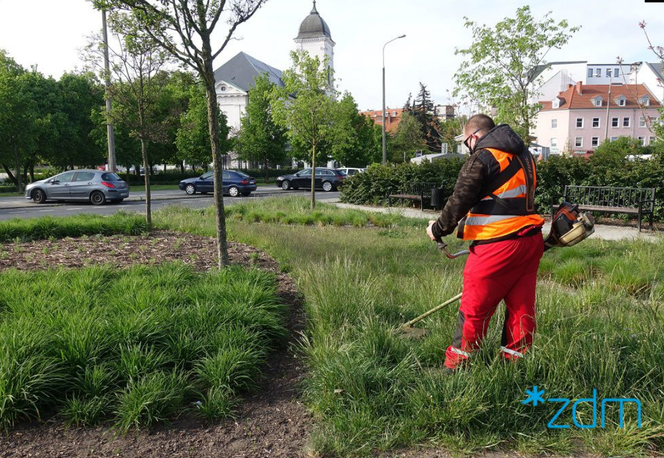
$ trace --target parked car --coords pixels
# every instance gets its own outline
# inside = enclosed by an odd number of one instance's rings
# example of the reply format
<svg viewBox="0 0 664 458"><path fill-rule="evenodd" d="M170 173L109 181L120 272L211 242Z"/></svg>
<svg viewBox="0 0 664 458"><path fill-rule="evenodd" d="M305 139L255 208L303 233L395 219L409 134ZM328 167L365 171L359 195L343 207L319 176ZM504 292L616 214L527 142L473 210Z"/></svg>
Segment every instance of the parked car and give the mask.
<svg viewBox="0 0 664 458"><path fill-rule="evenodd" d="M230 170L226 170L222 172L222 190L223 194L233 197L241 196L248 196L257 189L256 179L240 171ZM191 178L180 181L179 188L190 195L198 193L205 194L209 192L214 192L214 185L213 172L208 172L196 178Z"/></svg>
<svg viewBox="0 0 664 458"><path fill-rule="evenodd" d="M343 172L348 176L352 176L357 173L361 173L365 171L365 170L366 169L362 168L344 167L346 168L342 168L336 169Z"/></svg>
<svg viewBox="0 0 664 458"><path fill-rule="evenodd" d="M315 183L316 188L327 192L336 190L342 185L346 175L342 172L336 169L322 168L316 168ZM279 176L276 181L276 185L284 190L304 188L309 190L311 187L312 172L311 167L290 175Z"/></svg>
<svg viewBox="0 0 664 458"><path fill-rule="evenodd" d="M101 205L107 202L120 203L129 195L129 185L115 173L97 170L75 170L62 173L47 179L36 181L26 186L25 197L32 200L36 203L43 203L49 200L54 201L89 201L95 205Z"/></svg>

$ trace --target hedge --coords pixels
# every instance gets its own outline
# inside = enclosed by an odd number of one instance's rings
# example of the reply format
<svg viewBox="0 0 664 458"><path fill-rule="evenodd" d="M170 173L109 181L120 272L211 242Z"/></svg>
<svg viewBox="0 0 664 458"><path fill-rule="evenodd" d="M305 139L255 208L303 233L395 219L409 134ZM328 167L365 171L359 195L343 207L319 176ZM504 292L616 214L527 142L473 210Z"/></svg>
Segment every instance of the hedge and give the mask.
<svg viewBox="0 0 664 458"><path fill-rule="evenodd" d="M354 204L387 205L389 195L406 191L408 184L414 182L435 182L438 187L442 187L445 198L452 194L458 173L464 161L457 159L443 159L432 162L426 161L420 165L409 163L391 164L385 165L375 164L371 166L363 173L356 174L345 179L340 198L342 202Z"/></svg>
<svg viewBox="0 0 664 458"><path fill-rule="evenodd" d="M538 184L536 199L539 214L549 214L552 198L561 196L565 185L572 185L656 188L654 221L664 221L664 145L652 150L652 159L629 161L624 159L626 154L622 154L619 158L598 154L590 158L552 156L548 161L537 163ZM451 195L462 162L458 160L446 160L442 159L417 165L408 163L396 165L372 165L365 173L357 174L345 180L340 200L350 204L386 205L390 194L403 192L408 183L415 181L431 181L443 186L445 199Z"/></svg>

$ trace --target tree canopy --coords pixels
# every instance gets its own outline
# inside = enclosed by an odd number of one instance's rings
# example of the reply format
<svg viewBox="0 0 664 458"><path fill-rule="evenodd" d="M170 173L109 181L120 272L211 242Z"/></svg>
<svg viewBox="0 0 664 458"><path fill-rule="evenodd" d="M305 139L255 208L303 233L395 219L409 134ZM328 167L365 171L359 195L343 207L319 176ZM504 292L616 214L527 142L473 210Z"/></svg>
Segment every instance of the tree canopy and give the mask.
<svg viewBox="0 0 664 458"><path fill-rule="evenodd" d="M496 121L510 124L519 135L529 144L529 134L533 127L533 119L538 109L536 86L537 77L542 65L546 64L545 57L550 50L562 48L580 27L570 27L566 20L554 21L548 12L539 22L531 15L530 7L526 5L517 9L515 17L506 18L492 27L481 25L465 17L465 27L472 31L473 41L468 48L455 50L455 54L462 54L464 60L455 74L455 95L464 92L488 109L496 108Z"/></svg>

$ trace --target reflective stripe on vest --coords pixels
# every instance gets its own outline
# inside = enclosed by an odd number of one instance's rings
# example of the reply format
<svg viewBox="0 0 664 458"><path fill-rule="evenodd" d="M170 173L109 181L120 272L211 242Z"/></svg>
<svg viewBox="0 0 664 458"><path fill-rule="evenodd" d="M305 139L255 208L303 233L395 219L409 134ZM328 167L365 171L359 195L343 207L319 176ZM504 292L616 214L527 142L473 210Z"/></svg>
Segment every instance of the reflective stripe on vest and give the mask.
<svg viewBox="0 0 664 458"><path fill-rule="evenodd" d="M526 196L528 192L527 180L522 166L515 173L493 192L486 190L490 194L486 196L472 208L459 228L459 236L465 240L488 240L503 237L516 232L528 226L541 226L545 221L538 215L529 213L526 209ZM497 162L502 173L513 161L519 160L515 155L491 148L487 148ZM528 156L520 160L527 160L532 162L532 158ZM536 176L532 176L533 185L536 185ZM533 164L533 174L535 173Z"/></svg>

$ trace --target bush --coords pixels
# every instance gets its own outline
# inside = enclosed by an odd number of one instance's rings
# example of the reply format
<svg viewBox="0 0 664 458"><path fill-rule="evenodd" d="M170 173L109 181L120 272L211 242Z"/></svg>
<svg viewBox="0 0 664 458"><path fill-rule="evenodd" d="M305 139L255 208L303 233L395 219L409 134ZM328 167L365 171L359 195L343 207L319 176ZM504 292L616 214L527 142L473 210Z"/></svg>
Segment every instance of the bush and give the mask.
<svg viewBox="0 0 664 458"><path fill-rule="evenodd" d="M383 165L377 164L372 165L363 173L353 175L345 180L340 199L344 203L384 205L388 202L388 195L405 191L409 183L416 182L434 182L443 188L445 197L451 195L458 174L463 162L457 159L426 161L421 164L404 163Z"/></svg>

